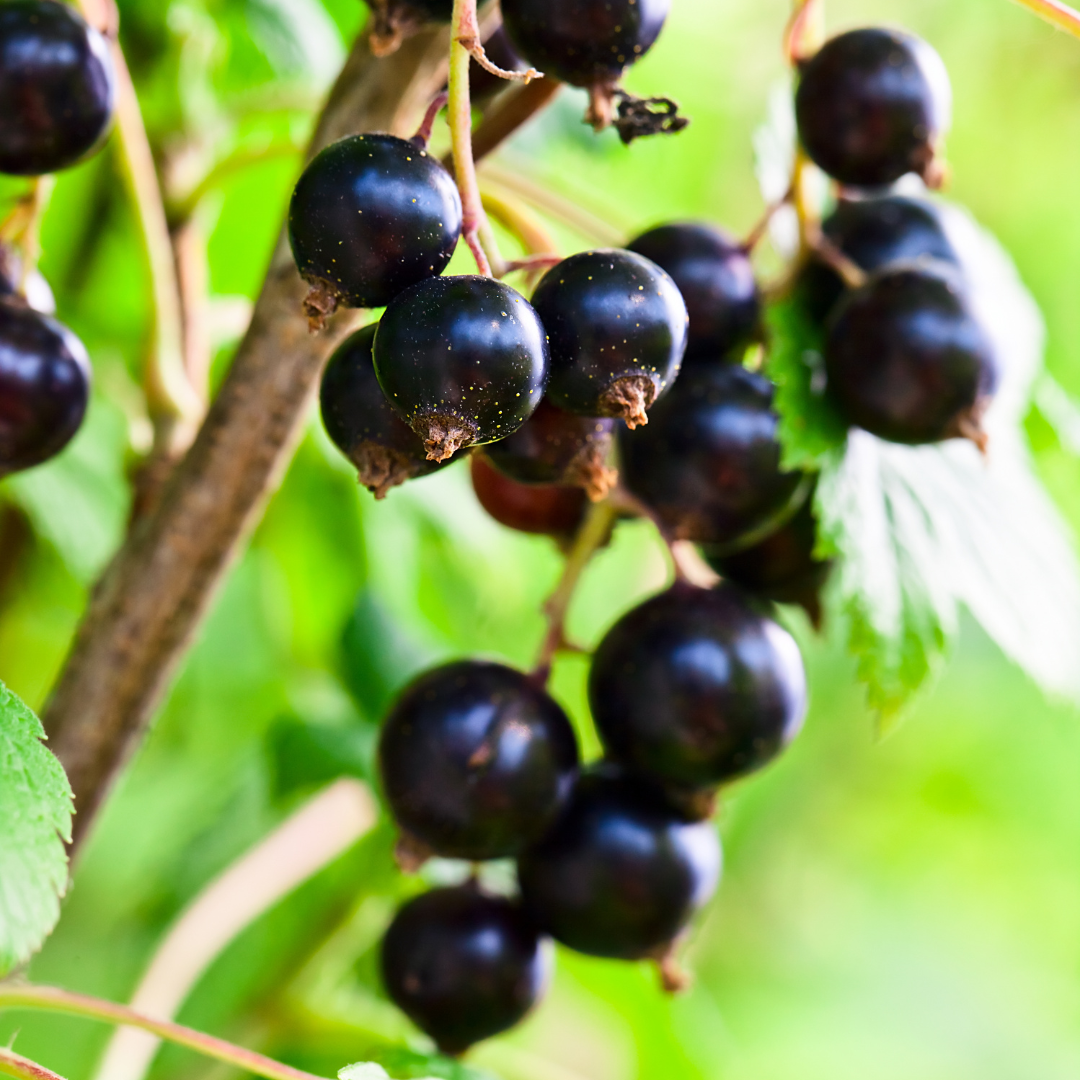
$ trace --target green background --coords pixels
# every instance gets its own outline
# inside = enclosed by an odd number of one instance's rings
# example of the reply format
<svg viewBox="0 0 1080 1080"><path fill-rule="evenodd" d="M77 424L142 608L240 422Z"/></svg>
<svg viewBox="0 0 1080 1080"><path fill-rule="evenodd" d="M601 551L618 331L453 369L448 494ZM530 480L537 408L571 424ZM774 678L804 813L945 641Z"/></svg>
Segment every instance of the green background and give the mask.
<svg viewBox="0 0 1080 1080"><path fill-rule="evenodd" d="M969 623L947 671L892 735L879 741L836 625L820 640L792 613L808 666L813 701L805 732L779 763L727 794L719 818L728 863L720 894L697 922L685 953L698 978L689 994L665 999L651 969L560 954L552 994L522 1027L478 1049L470 1062L516 1080L1015 1080L1075 1078L1080 1071L1080 728L1074 710L1052 705ZM30 969L31 978L124 1000L166 926L204 884L312 792L341 761L366 774L374 728L394 686L433 658L480 653L528 664L543 630L537 608L559 571L550 543L509 533L484 518L460 465L373 502L328 444L313 414L307 437L246 554L231 575L150 736L110 803L76 876L59 929ZM60 317L84 337L95 363L97 390L88 428L58 462L0 484L0 679L38 708L59 668L91 582L121 537L129 499L125 472L146 432L137 381L148 319L145 277L131 215L109 151L61 178L44 230L43 269L58 295ZM216 374L229 363L229 320L257 291L300 160L297 153L330 70L365 14L355 0L122 0L123 38L156 148L267 149L267 159L232 175L202 203L220 344ZM879 21L904 25L926 36L944 55L955 89L951 192L1005 243L1043 309L1049 329L1048 367L1069 390L1080 393L1080 46L1005 0L827 0L830 30ZM665 219L703 217L745 232L760 213L750 140L784 71L779 42L788 10L783 0L675 0L665 33L628 81L635 91L673 95L694 122L682 135L624 146L579 126L583 95L571 92L500 155L503 167L525 172L631 232ZM424 1075L438 1067L401 1051L426 1045L380 998L371 949L396 897L420 887L393 872L386 826L246 932L206 975L180 1017L328 1076L347 1062L376 1056L398 1075ZM648 527L629 523L590 571L572 612L572 634L593 642L616 615L662 584L666 565ZM0 1018L0 1038L73 1080L89 1078L108 1031L87 1022L13 1014ZM1034 416L1028 425L1041 470L1067 517L1080 524L1078 467ZM560 660L553 686L595 754L583 699L584 662ZM180 1051L159 1055L154 1076L224 1078L228 1073ZM556 226L567 252L588 241Z"/></svg>

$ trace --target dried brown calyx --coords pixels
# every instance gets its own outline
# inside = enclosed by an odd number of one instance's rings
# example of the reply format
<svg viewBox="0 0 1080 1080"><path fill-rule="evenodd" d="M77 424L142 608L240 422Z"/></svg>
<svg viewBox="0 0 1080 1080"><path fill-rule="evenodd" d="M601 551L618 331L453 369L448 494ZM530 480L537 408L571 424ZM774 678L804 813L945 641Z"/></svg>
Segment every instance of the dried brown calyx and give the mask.
<svg viewBox="0 0 1080 1080"><path fill-rule="evenodd" d="M650 377L643 375L631 375L619 378L600 396L599 405L600 415L624 419L630 430L648 423L647 410L655 401L657 394L657 386Z"/></svg>
<svg viewBox="0 0 1080 1080"><path fill-rule="evenodd" d="M308 319L309 329L312 334L318 334L325 328L327 319L336 312L341 300L340 293L332 283L318 278L308 278L309 290L303 302L303 310Z"/></svg>
<svg viewBox="0 0 1080 1080"><path fill-rule="evenodd" d="M612 439L609 431L604 434L586 443L568 464L563 476L563 482L583 489L591 501L598 502L605 499L618 480L618 471L608 463Z"/></svg>
<svg viewBox="0 0 1080 1080"><path fill-rule="evenodd" d="M353 451L350 456L357 468L359 482L371 492L378 501L385 498L389 490L422 473L425 467L415 459L401 452L370 441L363 441Z"/></svg>
<svg viewBox="0 0 1080 1080"><path fill-rule="evenodd" d="M974 443L983 455L987 455L989 444L989 438L981 423L992 399L989 395L981 395L974 404L957 415L950 425L946 433L946 438L964 438Z"/></svg>
<svg viewBox="0 0 1080 1080"><path fill-rule="evenodd" d="M477 437L477 429L471 422L455 416L430 415L417 418L412 425L413 429L422 440L428 460L439 462L447 460L460 449L474 444Z"/></svg>
<svg viewBox="0 0 1080 1080"><path fill-rule="evenodd" d="M372 54L379 58L388 56L397 51L405 40L414 35L426 24L432 21L430 16L421 9L405 0L371 0L373 22L369 40Z"/></svg>

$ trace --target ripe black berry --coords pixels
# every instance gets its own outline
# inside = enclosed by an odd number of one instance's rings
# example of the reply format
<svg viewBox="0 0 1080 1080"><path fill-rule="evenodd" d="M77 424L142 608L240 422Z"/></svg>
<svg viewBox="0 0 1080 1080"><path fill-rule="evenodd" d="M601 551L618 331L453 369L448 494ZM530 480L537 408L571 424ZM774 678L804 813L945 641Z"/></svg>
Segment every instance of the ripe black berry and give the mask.
<svg viewBox="0 0 1080 1080"><path fill-rule="evenodd" d="M486 453L491 462L506 476L523 484L555 484L580 486L594 499L605 498L617 475L609 466L615 422L610 419L579 416L559 409L544 398L533 414L517 432L488 446Z"/></svg>
<svg viewBox="0 0 1080 1080"><path fill-rule="evenodd" d="M582 87L614 85L625 69L648 51L660 33L670 9L670 0L503 0L502 9L504 24L514 47L528 62L551 77Z"/></svg>
<svg viewBox="0 0 1080 1080"><path fill-rule="evenodd" d="M670 394L653 409L650 424L642 431L620 433L621 475L626 487L655 513L661 526L674 538L724 545L727 551L747 546L779 525L794 510L803 480L802 474L781 472L776 414L772 411L772 386L768 380L737 365L693 366L679 378Z"/></svg>
<svg viewBox="0 0 1080 1080"><path fill-rule="evenodd" d="M115 75L107 41L70 6L50 0L16 0L0 5L0 158L0 172L18 175L37 175L59 171L77 163L102 142L112 122L115 100Z"/></svg>
<svg viewBox="0 0 1080 1080"><path fill-rule="evenodd" d="M864 271L873 272L896 262L925 257L937 259L959 266L959 257L946 232L940 210L933 202L924 198L891 195L877 198L841 200L834 211L822 224L823 233L832 244ZM837 272L818 258L812 257L801 272L799 280L799 297L815 320L824 321L844 291L844 284Z"/></svg>
<svg viewBox="0 0 1080 1080"><path fill-rule="evenodd" d="M770 618L736 586L724 584L710 591L680 584L632 609L610 629L597 649L588 681L591 712L609 757L673 786L691 789L714 785L754 770L773 758L794 736L802 724L806 702L805 674L799 649L791 635Z"/></svg>
<svg viewBox="0 0 1080 1080"><path fill-rule="evenodd" d="M39 464L58 454L78 431L87 409L90 387L90 366L84 346L71 331L54 320L27 307L0 301L0 476Z"/></svg>
<svg viewBox="0 0 1080 1080"><path fill-rule="evenodd" d="M912 34L884 28L863 28L832 37L803 67L795 101L798 134L808 155L823 170L842 184L873 187L888 184L911 171L935 183L936 154L950 120L951 94L947 72L938 54L929 44Z"/></svg>
<svg viewBox="0 0 1080 1080"><path fill-rule="evenodd" d="M373 349L378 380L391 404L423 440L429 459L443 461L462 447L486 443L510 435L526 421L541 400L547 375L548 349L543 326L531 305L511 287L484 276L458 276L425 280L398 296L388 307L380 323Z"/></svg>
<svg viewBox="0 0 1080 1080"><path fill-rule="evenodd" d="M733 553L715 552L706 545L702 553L716 572L756 596L779 603L798 604L805 609L814 626L820 628L822 617L820 593L831 571L832 561L817 558L814 553L817 541L817 525L813 510L813 500L809 496L793 517L756 544L744 550Z"/></svg>
<svg viewBox="0 0 1080 1080"><path fill-rule="evenodd" d="M567 541L574 535L583 520L588 503L587 495L580 487L550 484L525 484L509 478L491 464L484 452L475 452L470 459L472 483L478 500L488 514L501 524L517 531L550 536Z"/></svg>
<svg viewBox="0 0 1080 1080"><path fill-rule="evenodd" d="M551 368L548 395L554 405L580 415L624 418L631 427L647 423L646 412L677 376L686 346L688 318L683 300L670 276L644 256L621 250L600 250L581 252L562 261L543 277L532 300L550 338Z"/></svg>
<svg viewBox="0 0 1080 1080"><path fill-rule="evenodd" d="M716 830L709 822L690 822L649 782L606 764L580 776L569 802L551 832L519 857L518 872L524 906L537 924L563 944L586 954L635 960L660 953L681 932L696 909L709 899L719 879L721 856Z"/></svg>
<svg viewBox="0 0 1080 1080"><path fill-rule="evenodd" d="M439 162L413 143L384 133L346 137L323 150L305 169L292 195L289 214L289 238L299 272L314 287L307 306L313 318L332 312L338 303L354 307L379 307L387 304L400 292L425 279L441 274L450 260L462 231L462 207L454 180Z"/></svg>
<svg viewBox="0 0 1080 1080"><path fill-rule="evenodd" d="M501 664L478 661L459 661L428 671L408 686L392 708L382 729L379 746L379 765L386 796L395 819L406 833L442 856L478 860L512 856L550 824L568 791L577 765L576 738L565 713L533 678Z"/></svg>
<svg viewBox="0 0 1080 1080"><path fill-rule="evenodd" d="M981 418L997 385L998 369L993 346L973 312L955 269L941 263L898 264L871 277L863 287L848 294L831 315L824 354L829 390L850 422L890 441L914 444L934 442L953 437L966 437L984 446Z"/></svg>
<svg viewBox="0 0 1080 1080"><path fill-rule="evenodd" d="M322 418L329 437L358 470L360 482L381 500L392 487L411 479L431 473L446 464L429 461L418 436L390 407L377 381L372 358L372 348L377 326L372 324L351 335L330 358L322 379L320 397Z"/></svg>
<svg viewBox="0 0 1080 1080"><path fill-rule="evenodd" d="M448 1054L461 1054L472 1044L506 1030L518 1023L542 996L549 981L552 953L516 902L484 894L473 882L457 887L436 889L407 902L397 913L382 942L381 961L383 980L391 999Z"/></svg>
<svg viewBox="0 0 1080 1080"><path fill-rule="evenodd" d="M689 316L686 363L697 360L709 361L723 359L748 342L759 329L761 299L748 253L739 243L719 229L705 224L689 223L659 226L641 235L628 245L628 249L646 257L661 267L672 277L684 300Z"/></svg>

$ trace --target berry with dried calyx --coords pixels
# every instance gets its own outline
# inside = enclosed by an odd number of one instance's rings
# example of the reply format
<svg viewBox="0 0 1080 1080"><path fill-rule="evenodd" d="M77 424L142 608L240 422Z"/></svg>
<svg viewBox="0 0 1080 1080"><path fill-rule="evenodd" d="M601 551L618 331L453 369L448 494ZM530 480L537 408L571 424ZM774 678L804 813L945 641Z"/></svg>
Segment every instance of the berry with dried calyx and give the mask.
<svg viewBox="0 0 1080 1080"><path fill-rule="evenodd" d="M998 383L998 363L992 343L972 309L959 273L949 264L919 261L908 264L896 264L870 277L864 286L847 294L830 317L824 352L829 392L849 422L887 440L914 445L964 436L985 450L986 439L980 423Z"/></svg>
<svg viewBox="0 0 1080 1080"><path fill-rule="evenodd" d="M594 767L579 777L567 806L550 832L518 858L518 874L524 906L537 925L563 944L586 954L627 959L660 957L714 891L720 875L721 855L717 832L710 822L688 820L651 781L606 764Z"/></svg>
<svg viewBox="0 0 1080 1080"><path fill-rule="evenodd" d="M470 461L472 483L477 499L488 514L502 525L520 532L551 536L563 542L569 541L583 521L588 504L586 493L579 487L553 484L527 484L511 479L491 464L486 452L478 451L472 454Z"/></svg>
<svg viewBox="0 0 1080 1080"><path fill-rule="evenodd" d="M40 464L58 454L70 441L81 426L88 405L91 371L85 348L72 332L51 318L25 306L6 301L0 303L0 476Z"/></svg>
<svg viewBox="0 0 1080 1080"><path fill-rule="evenodd" d="M783 472L780 466L781 450L777 435L778 420L772 408L773 387L766 378L734 364L693 366L680 377L669 395L654 408L649 425L641 431L620 433L621 479L629 491L648 507L669 537L714 544L729 552L747 547L776 528L796 510L805 492L805 480L800 472Z"/></svg>
<svg viewBox="0 0 1080 1080"><path fill-rule="evenodd" d="M459 886L435 889L412 899L399 909L385 935L381 950L382 977L390 998L447 1054L458 1055L477 1042L511 1028L525 1016L546 991L551 971L550 944L541 937L517 902L484 893L473 881Z"/></svg>
<svg viewBox="0 0 1080 1080"><path fill-rule="evenodd" d="M884 268L893 263L921 258L932 258L960 266L960 258L946 230L940 207L927 198L889 195L865 199L842 199L833 212L822 222L822 231L826 239L864 271L871 272ZM843 294L845 286L839 274L819 257L812 255L798 276L797 296L813 319L823 322Z"/></svg>
<svg viewBox="0 0 1080 1080"><path fill-rule="evenodd" d="M912 171L934 186L940 181L939 146L950 123L951 93L948 75L939 54L927 43L911 33L883 28L862 28L841 34L831 39L801 67L795 107L799 137L809 157L830 176L845 185L871 187L889 184Z"/></svg>
<svg viewBox="0 0 1080 1080"><path fill-rule="evenodd" d="M593 501L605 498L618 475L610 464L615 420L580 416L555 407L545 397L533 414L517 432L488 446L485 451L492 464L508 477L521 484L569 485L582 487Z"/></svg>
<svg viewBox="0 0 1080 1080"><path fill-rule="evenodd" d="M375 368L380 385L394 410L420 435L429 459L441 462L463 447L487 443L511 435L533 414L543 394L548 370L548 347L543 325L533 307L515 290L501 282L481 276L458 276L425 280L396 297L381 319L374 343Z"/></svg>
<svg viewBox="0 0 1080 1080"><path fill-rule="evenodd" d="M78 163L101 145L112 124L116 95L116 77L107 41L69 5L48 0L14 0L0 5L0 118L0 172L17 175L39 175L59 171Z"/></svg>
<svg viewBox="0 0 1080 1080"><path fill-rule="evenodd" d="M438 276L447 267L462 232L462 207L455 181L437 160L408 140L385 134L364 134L341 139L318 154L306 168L294 190L289 209L289 239L300 275L312 286L304 307L316 327L340 305L367 308L382 307L403 291L425 279Z"/></svg>
<svg viewBox="0 0 1080 1080"><path fill-rule="evenodd" d="M672 277L683 298L689 315L687 348L684 363L738 359L738 350L760 332L761 298L748 252L741 244L716 227L697 222L659 226L640 235L628 245L628 249L646 257L658 265Z"/></svg>
<svg viewBox="0 0 1080 1080"><path fill-rule="evenodd" d="M550 339L551 363L548 397L555 406L580 415L623 418L631 428L648 422L647 411L678 376L687 340L687 311L678 289L667 273L644 256L623 250L605 249L582 252L561 261L544 276L533 295L533 303Z"/></svg>
<svg viewBox="0 0 1080 1080"><path fill-rule="evenodd" d="M377 326L372 324L351 335L332 355L323 374L320 392L321 414L328 436L357 469L360 482L380 500L393 487L410 479L426 475L450 463L429 461L420 438L390 407L378 383L373 365L372 348Z"/></svg>
<svg viewBox="0 0 1080 1080"><path fill-rule="evenodd" d="M801 655L794 639L741 590L727 583L710 590L679 583L628 612L609 630L595 652L589 679L589 705L608 756L673 787L692 789L715 785L757 769L776 756L801 728L806 706L806 682Z"/></svg>
<svg viewBox="0 0 1080 1080"><path fill-rule="evenodd" d="M393 705L381 731L378 754L380 775L391 812L408 838L445 857L479 860L511 857L544 832L566 799L578 765L577 741L566 714L533 677L504 665L482 661L459 661L428 671L412 682Z"/></svg>

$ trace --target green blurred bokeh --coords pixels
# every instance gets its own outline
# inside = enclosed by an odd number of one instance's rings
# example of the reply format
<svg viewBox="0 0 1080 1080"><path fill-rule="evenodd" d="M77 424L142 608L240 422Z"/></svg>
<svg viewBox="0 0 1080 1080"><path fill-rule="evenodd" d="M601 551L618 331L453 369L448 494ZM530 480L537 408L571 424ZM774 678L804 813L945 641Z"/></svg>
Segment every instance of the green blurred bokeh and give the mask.
<svg viewBox="0 0 1080 1080"><path fill-rule="evenodd" d="M813 703L805 732L782 760L726 797L719 820L728 859L721 893L695 926L686 955L698 978L688 995L665 999L651 969L561 954L552 995L520 1029L477 1050L472 1063L515 1080L1071 1080L1080 1074L1080 723L1074 711L1051 705L969 624L946 673L889 738L878 741L836 625L820 640L792 613L808 664ZM313 415L308 434L244 557L231 575L150 736L111 801L76 876L59 929L30 969L31 978L125 1000L164 930L188 899L324 780L320 747L365 775L378 711L407 674L437 657L481 653L527 664L543 630L538 608L559 570L552 545L505 531L482 515L460 465L373 502L332 450ZM0 677L37 708L61 663L91 582L121 537L130 497L123 473L145 428L137 382L147 323L146 285L134 225L109 153L61 178L45 228L43 269L57 292L60 316L82 334L94 358L98 388L88 429L62 460L0 486ZM267 149L266 159L230 176L197 215L208 237L219 369L227 365L244 299L255 296L284 210L310 114L365 10L354 0L122 0L123 37L157 147L239 145ZM951 192L1006 244L1049 324L1048 367L1069 390L1080 392L1080 47L1005 0L827 0L830 29L883 21L919 31L943 53L955 86ZM624 146L580 127L583 95L571 92L500 154L500 161L633 231L662 220L701 216L746 231L763 209L753 174L752 136L785 72L779 46L788 8L784 0L676 0L665 34L629 79L632 89L675 96L694 123L683 135ZM328 1076L348 1061L375 1056L406 1074L409 1059L393 1047L425 1045L381 1000L370 951L397 895L417 887L393 873L386 825L245 933L206 975L180 1017ZM665 562L647 527L627 524L589 572L570 621L574 636L593 642L617 614L663 583ZM89 1078L108 1032L80 1021L15 1014L0 1018L0 1038L72 1079ZM1035 417L1028 426L1042 472L1067 517L1080 524L1078 466ZM584 663L561 660L553 684L595 754L584 702ZM164 1051L154 1077L225 1077L188 1053ZM567 251L588 241L551 222ZM322 976L308 961L321 948Z"/></svg>

